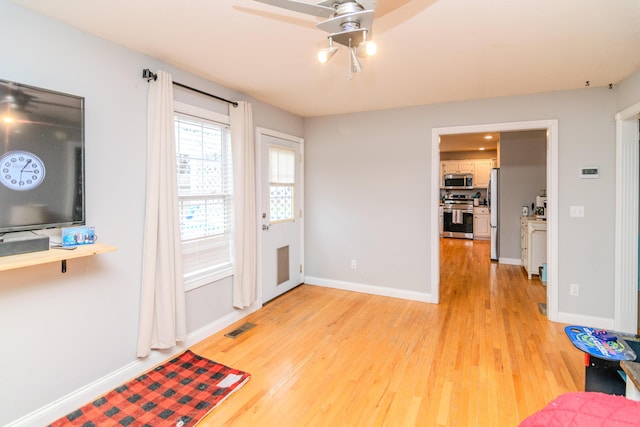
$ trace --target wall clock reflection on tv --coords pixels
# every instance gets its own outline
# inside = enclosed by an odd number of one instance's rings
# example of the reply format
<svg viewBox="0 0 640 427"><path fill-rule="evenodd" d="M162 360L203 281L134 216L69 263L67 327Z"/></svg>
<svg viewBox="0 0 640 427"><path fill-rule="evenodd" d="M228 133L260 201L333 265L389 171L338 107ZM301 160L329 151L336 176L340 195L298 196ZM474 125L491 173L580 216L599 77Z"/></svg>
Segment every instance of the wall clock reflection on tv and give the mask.
<svg viewBox="0 0 640 427"><path fill-rule="evenodd" d="M3 154L0 158L0 182L6 187L13 190L22 191L27 191L38 187L44 180L46 171L44 162L36 155L30 152L21 150L14 150Z"/></svg>

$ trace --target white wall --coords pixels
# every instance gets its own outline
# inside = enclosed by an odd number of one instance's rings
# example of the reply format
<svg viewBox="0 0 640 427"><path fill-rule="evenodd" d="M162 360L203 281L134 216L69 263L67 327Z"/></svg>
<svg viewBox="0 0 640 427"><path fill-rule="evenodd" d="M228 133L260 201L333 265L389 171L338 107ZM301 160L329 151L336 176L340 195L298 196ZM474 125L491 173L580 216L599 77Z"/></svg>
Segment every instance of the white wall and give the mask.
<svg viewBox="0 0 640 427"><path fill-rule="evenodd" d="M0 425L4 425L135 361L141 269L142 228L144 215L146 114L147 82L141 78L142 68L170 71L175 80L230 99L252 101L255 124L299 136L304 132L302 119L190 74L28 11L5 0L0 0L0 39L6 41L0 45L0 78L86 97L86 148L87 222L96 227L100 241L116 246L118 251L68 262L68 272L62 275L59 262L0 273L0 337L2 344L0 355ZM233 311L231 300L231 280L225 280L187 293L188 329L192 332L221 318ZM225 105L205 97L176 89L176 98L226 110Z"/></svg>
<svg viewBox="0 0 640 427"><path fill-rule="evenodd" d="M386 111L305 119L307 210L305 244L307 280L346 288L366 289L374 293L399 294L408 291L423 295L432 295L437 284L428 282L431 249L428 244L429 234L438 232L429 228L430 211L437 208L437 194L430 194L429 181L431 128L557 119L559 142L559 251L559 312L572 315L613 318L613 224L615 132L613 117L616 111L616 89L586 88L581 90L441 104ZM600 180L579 180L577 172L578 166L597 165L601 168ZM586 218L569 218L569 205L584 205ZM569 283L581 284L580 297L569 297ZM350 259L358 259L358 270L349 269Z"/></svg>

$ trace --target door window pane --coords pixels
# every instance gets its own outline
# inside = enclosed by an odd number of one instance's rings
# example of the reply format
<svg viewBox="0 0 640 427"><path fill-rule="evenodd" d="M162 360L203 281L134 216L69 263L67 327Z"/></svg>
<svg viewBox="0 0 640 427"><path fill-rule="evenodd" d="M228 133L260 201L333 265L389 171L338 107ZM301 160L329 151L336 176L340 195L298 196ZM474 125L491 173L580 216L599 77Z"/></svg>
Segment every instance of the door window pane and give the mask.
<svg viewBox="0 0 640 427"><path fill-rule="evenodd" d="M282 146L269 146L269 174L270 196L270 222L287 221L294 221L294 209L295 163L295 151Z"/></svg>

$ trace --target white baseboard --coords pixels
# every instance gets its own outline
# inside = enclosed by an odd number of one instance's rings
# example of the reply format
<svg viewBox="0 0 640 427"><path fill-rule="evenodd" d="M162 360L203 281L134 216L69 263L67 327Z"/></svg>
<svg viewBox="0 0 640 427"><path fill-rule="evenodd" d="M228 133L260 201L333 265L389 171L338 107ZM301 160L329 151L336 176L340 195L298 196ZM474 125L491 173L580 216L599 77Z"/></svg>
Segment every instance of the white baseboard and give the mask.
<svg viewBox="0 0 640 427"><path fill-rule="evenodd" d="M498 262L502 264L512 265L516 265L520 266L523 264L522 263L521 259L506 258L500 257Z"/></svg>
<svg viewBox="0 0 640 427"><path fill-rule="evenodd" d="M607 329L614 329L614 318L605 318L583 315L572 313L558 312L558 322L567 324L572 325L587 326L596 328Z"/></svg>
<svg viewBox="0 0 640 427"><path fill-rule="evenodd" d="M376 286L372 285L321 278L306 276L305 280L305 284L325 287L363 293L391 297L415 301L434 303L436 303L431 293L423 293L392 288Z"/></svg>
<svg viewBox="0 0 640 427"><path fill-rule="evenodd" d="M26 427L47 425L61 417L80 407L95 398L102 395L168 359L183 352L190 347L249 315L260 308L262 304L256 303L250 307L243 310L237 310L189 334L186 341L169 350L155 350L145 358L136 360L109 374L83 387L8 424L8 427Z"/></svg>

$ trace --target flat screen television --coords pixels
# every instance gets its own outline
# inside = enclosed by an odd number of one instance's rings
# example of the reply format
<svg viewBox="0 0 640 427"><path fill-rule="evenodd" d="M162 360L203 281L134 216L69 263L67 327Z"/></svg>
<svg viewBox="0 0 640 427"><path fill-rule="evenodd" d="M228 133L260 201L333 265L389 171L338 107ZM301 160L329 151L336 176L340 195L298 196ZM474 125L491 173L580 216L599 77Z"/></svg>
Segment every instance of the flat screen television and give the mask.
<svg viewBox="0 0 640 427"><path fill-rule="evenodd" d="M85 98L0 79L0 233L85 224L84 133L84 99Z"/></svg>

